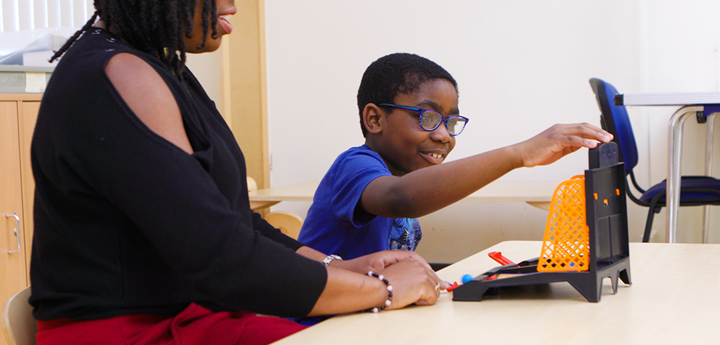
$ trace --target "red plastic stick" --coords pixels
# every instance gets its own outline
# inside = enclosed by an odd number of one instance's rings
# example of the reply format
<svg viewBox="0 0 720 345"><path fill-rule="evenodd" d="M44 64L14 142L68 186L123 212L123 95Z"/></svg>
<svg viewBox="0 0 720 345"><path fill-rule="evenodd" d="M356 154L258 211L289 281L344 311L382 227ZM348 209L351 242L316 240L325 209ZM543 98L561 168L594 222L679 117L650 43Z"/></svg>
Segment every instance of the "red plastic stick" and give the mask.
<svg viewBox="0 0 720 345"><path fill-rule="evenodd" d="M446 289L447 292L452 292L453 290L463 284L457 284L459 283L455 282L451 286Z"/></svg>
<svg viewBox="0 0 720 345"><path fill-rule="evenodd" d="M502 265L505 265L514 264L512 261L503 256L501 252L491 252L487 255L491 258Z"/></svg>

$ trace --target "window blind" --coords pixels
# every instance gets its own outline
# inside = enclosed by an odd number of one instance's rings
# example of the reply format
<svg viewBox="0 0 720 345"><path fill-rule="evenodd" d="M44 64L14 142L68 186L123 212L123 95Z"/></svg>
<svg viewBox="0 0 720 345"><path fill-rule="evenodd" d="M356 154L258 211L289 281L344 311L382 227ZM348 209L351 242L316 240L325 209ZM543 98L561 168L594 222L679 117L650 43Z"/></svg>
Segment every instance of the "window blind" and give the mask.
<svg viewBox="0 0 720 345"><path fill-rule="evenodd" d="M79 29L90 17L94 11L93 0L2 0L0 8L0 32L8 32L48 28L68 28Z"/></svg>

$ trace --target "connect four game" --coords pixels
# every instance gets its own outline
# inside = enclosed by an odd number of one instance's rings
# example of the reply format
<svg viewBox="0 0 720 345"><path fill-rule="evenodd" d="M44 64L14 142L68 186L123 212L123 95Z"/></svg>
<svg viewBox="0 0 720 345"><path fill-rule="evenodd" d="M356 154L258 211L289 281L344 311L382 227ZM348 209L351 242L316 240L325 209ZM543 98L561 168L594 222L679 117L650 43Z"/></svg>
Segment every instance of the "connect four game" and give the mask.
<svg viewBox="0 0 720 345"><path fill-rule="evenodd" d="M618 149L615 143L609 142L589 151L589 167L583 175L575 176L556 187L552 200L539 257L515 263L506 260L498 253L489 253L500 256L503 260L495 259L503 264L471 279L464 279L464 284L453 288L453 301L480 301L488 291L501 292L504 287L567 282L590 302L600 302L603 278L611 278L613 293L617 293L618 278L627 285L631 285L627 213L626 205L624 164L618 161Z"/></svg>

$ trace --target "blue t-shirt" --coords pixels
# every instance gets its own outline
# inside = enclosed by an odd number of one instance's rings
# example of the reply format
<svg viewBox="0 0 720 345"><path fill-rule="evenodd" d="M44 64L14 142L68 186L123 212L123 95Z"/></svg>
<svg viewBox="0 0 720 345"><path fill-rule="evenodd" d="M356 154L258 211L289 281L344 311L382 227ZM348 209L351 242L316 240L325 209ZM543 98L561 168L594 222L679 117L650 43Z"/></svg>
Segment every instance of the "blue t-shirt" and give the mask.
<svg viewBox="0 0 720 345"><path fill-rule="evenodd" d="M346 259L351 259L382 250L415 250L422 234L418 221L413 218L385 218L368 213L358 205L363 191L370 182L378 177L392 175L380 156L365 145L352 148L339 155L320 183L299 236L299 241L323 253L336 254Z"/></svg>

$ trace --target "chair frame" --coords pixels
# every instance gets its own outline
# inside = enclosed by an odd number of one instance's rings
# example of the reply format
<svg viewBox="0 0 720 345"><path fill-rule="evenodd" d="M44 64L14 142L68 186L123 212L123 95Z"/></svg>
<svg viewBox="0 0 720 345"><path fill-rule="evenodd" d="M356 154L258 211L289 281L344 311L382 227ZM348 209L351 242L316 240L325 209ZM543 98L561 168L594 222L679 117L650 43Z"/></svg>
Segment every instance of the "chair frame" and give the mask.
<svg viewBox="0 0 720 345"><path fill-rule="evenodd" d="M28 302L31 292L31 288L27 287L18 292L7 300L4 305L0 316L3 332L7 341L8 345L33 345L36 343L37 323L32 314L32 307Z"/></svg>
<svg viewBox="0 0 720 345"><path fill-rule="evenodd" d="M623 152L624 145L621 145L614 119L613 112L610 108L611 100L606 97L607 94L606 85L611 85L604 81L596 78L591 78L590 83L601 111L600 119L602 128L607 130L616 136L612 140L618 144L620 161L625 162L626 180L626 185L628 176L633 186L641 195L647 192L644 188L640 187L635 177L633 170L638 161L637 157L629 158L630 162L626 161ZM632 193L631 188L626 188L626 193L633 202L641 206L649 208L642 240L644 242L649 242L650 237L655 214L660 212L667 202L665 198L667 192L667 188L662 189L659 193L649 201L644 201ZM684 193L706 193L716 195L716 199L699 198L695 199L681 196L679 206L686 206L720 205L720 190L715 188L693 187L683 187L681 182L681 195ZM687 181L693 178L712 178L707 176L682 176L680 181ZM636 144L628 118L628 124L632 137L632 145ZM631 143L623 143L627 145Z"/></svg>

